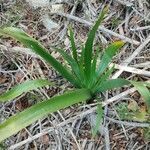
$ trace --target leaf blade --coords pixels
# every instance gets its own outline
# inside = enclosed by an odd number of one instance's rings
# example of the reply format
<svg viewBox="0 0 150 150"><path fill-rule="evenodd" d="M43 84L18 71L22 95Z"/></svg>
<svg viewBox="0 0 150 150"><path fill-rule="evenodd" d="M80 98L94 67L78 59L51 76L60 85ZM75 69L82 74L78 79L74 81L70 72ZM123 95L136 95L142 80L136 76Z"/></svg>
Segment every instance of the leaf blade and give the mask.
<svg viewBox="0 0 150 150"><path fill-rule="evenodd" d="M131 82L142 96L144 99L149 109L150 109L150 92L146 86L144 85L147 85L147 83L133 82L132 80ZM148 84L148 85L149 85L150 84Z"/></svg>
<svg viewBox="0 0 150 150"><path fill-rule="evenodd" d="M98 92L102 92L116 88L122 87L122 86L130 84L130 81L124 79L118 78L119 79L114 79L108 80L104 82L102 82L102 83L98 89Z"/></svg>
<svg viewBox="0 0 150 150"><path fill-rule="evenodd" d="M95 24L90 32L89 31L88 37L85 44L84 59L85 71L86 77L87 75L87 79L88 81L90 77L91 67L92 56L93 46L94 40L96 33L97 30L104 17L106 10L107 9L103 9L99 16L99 17Z"/></svg>
<svg viewBox="0 0 150 150"><path fill-rule="evenodd" d="M84 89L79 89L81 90L76 90L72 92L64 94L64 95L54 97L46 101L36 104L35 105L12 117L11 117L7 120L4 123L0 124L0 141L2 141L12 135L16 133L27 126L44 116L48 114L56 111L62 109L79 102L85 101L90 98L91 98L91 96L88 90Z"/></svg>
<svg viewBox="0 0 150 150"><path fill-rule="evenodd" d="M114 66L112 66L109 70L105 71L105 74L102 74L97 80L97 82L94 86L93 88L92 86L93 92L98 90L99 87L101 83L105 82L107 79L108 81L108 79L112 73L114 69Z"/></svg>
<svg viewBox="0 0 150 150"><path fill-rule="evenodd" d="M27 47L31 49L36 53L39 55L51 65L65 78L70 82L76 86L77 86L77 84L74 79L73 75L60 63L46 51L46 49L37 41L28 35L23 31L17 28L11 27L6 27L8 28L1 29L0 32L1 34L9 36L14 38L23 44Z"/></svg>
<svg viewBox="0 0 150 150"><path fill-rule="evenodd" d="M121 48L124 44L124 42L120 41L116 41L118 42L115 42L111 44L106 48L105 52L102 57L101 62L99 65L97 70L97 74L99 75L105 71L105 70L108 66L108 65L111 61L114 55L116 54L117 50Z"/></svg>
<svg viewBox="0 0 150 150"><path fill-rule="evenodd" d="M76 61L78 64L78 58L76 44L75 46L74 34L72 29L70 26L69 30L70 36L69 34L70 44L71 42L72 55L73 57Z"/></svg>
<svg viewBox="0 0 150 150"><path fill-rule="evenodd" d="M41 87L48 85L52 85L52 83L47 80L41 79L36 79L34 80L30 80L18 85L11 89L7 92L1 95L0 96L0 102L4 102L9 101L21 95L22 93L32 91L30 90L34 90Z"/></svg>
<svg viewBox="0 0 150 150"><path fill-rule="evenodd" d="M97 112L96 117L96 126L94 128L93 133L93 137L95 137L99 129L99 125L101 124L103 116L104 110L103 112L102 105L100 104L97 105L96 114Z"/></svg>
<svg viewBox="0 0 150 150"><path fill-rule="evenodd" d="M76 61L62 49L53 47L53 49L60 53L65 60L67 61L70 66L72 70L75 74L79 81L80 80L81 82L80 76L80 72L79 67Z"/></svg>

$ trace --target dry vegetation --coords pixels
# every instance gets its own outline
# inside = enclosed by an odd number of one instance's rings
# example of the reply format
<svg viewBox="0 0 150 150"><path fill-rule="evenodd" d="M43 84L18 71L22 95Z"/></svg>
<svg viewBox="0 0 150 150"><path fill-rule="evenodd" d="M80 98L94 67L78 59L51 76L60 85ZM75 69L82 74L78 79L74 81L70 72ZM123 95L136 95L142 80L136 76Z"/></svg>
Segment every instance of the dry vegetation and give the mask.
<svg viewBox="0 0 150 150"><path fill-rule="evenodd" d="M65 47L69 51L70 46L69 42L67 28L70 23L75 31L76 41L78 47L85 42L87 33L101 10L105 5L109 5L109 10L97 34L95 45L101 43L104 48L109 42L121 39L127 42L114 60L116 71L111 78L123 77L127 79L132 79L142 81L146 81L150 80L150 0L115 0L107 1L109 0L65 1L62 2L58 1L59 5L54 2L41 8L39 7L34 8L27 3L20 0L0 0L0 27L9 26L13 26L21 28L44 44L57 59L62 59L59 55L50 49L50 45ZM48 150L53 150L57 149L62 150L87 150L99 150L103 149L110 150L146 150L150 149L150 131L147 127L150 125L145 122L138 122L124 117L123 114L128 113L132 110L133 105L138 105L140 111L144 111L145 107L143 100L135 90L134 88L128 87L119 90L115 90L104 93L100 95L103 99L105 106L105 116L98 135L92 139L91 129L94 125L95 121L95 111L96 101L91 104L80 105L76 105L49 115L28 127L1 143L2 149L31 150L31 149ZM56 82L55 86L51 88L47 87L25 94L11 102L0 104L0 122L3 122L5 119L43 99L57 95L72 87L53 70L28 49L22 47L13 40L9 38L0 38L0 93L6 91L15 85L29 79L33 79L42 77ZM123 107L127 106L129 112ZM117 110L121 109L121 113Z"/></svg>

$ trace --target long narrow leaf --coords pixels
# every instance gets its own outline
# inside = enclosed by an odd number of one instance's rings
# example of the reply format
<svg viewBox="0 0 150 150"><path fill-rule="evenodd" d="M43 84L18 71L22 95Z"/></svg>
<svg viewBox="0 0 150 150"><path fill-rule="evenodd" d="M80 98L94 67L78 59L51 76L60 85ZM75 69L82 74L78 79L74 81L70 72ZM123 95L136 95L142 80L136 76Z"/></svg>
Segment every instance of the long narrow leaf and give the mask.
<svg viewBox="0 0 150 150"><path fill-rule="evenodd" d="M148 109L150 109L150 92L146 86L145 87L145 82L144 84L139 82L140 83L136 82L131 81L131 82L142 96L144 99L148 107ZM149 111L149 112L150 112L150 111Z"/></svg>
<svg viewBox="0 0 150 150"><path fill-rule="evenodd" d="M31 90L34 90L41 87L48 85L52 85L52 83L47 80L41 79L37 79L33 80L27 81L23 83L16 86L7 92L1 95L0 96L0 102L4 102L12 100L17 97L21 95L22 93L27 92Z"/></svg>
<svg viewBox="0 0 150 150"><path fill-rule="evenodd" d="M98 19L90 32L89 32L87 40L85 44L84 60L85 68L85 73L87 77L87 80L89 80L91 71L91 64L92 58L93 44L96 32L98 28L104 17L106 10L105 8L101 13Z"/></svg>
<svg viewBox="0 0 150 150"><path fill-rule="evenodd" d="M92 86L93 92L94 92L98 90L101 86L101 84L107 80L108 80L108 79L112 73L114 69L114 65L113 67L106 71L105 73L98 77L100 78L97 79L97 83L93 85L95 86L93 88Z"/></svg>
<svg viewBox="0 0 150 150"><path fill-rule="evenodd" d="M117 79L112 79L101 83L100 87L98 88L98 92L102 92L116 88L122 87L122 86L130 84L130 82L129 81L124 79L119 78Z"/></svg>
<svg viewBox="0 0 150 150"><path fill-rule="evenodd" d="M115 42L109 45L106 49L103 56L102 57L101 61L97 69L97 74L99 75L104 72L106 68L107 68L113 57L116 53L118 50L119 49L124 45L124 42L120 41L116 41L118 42Z"/></svg>
<svg viewBox="0 0 150 150"><path fill-rule="evenodd" d="M102 122L103 114L103 112L102 105L98 104L100 105L97 105L97 107L96 114L97 112L96 117L96 126L94 128L93 133L93 137L95 137L97 133Z"/></svg>
<svg viewBox="0 0 150 150"><path fill-rule="evenodd" d="M84 71L85 66L84 65L84 55L85 49L83 45L81 43L81 48L82 52L81 50L81 55L79 59L79 63L78 63L80 71L80 75L82 80L82 82L84 86L82 87L86 87L86 83L85 80L86 82L86 77Z"/></svg>
<svg viewBox="0 0 150 150"><path fill-rule="evenodd" d="M73 75L64 67L53 57L50 55L40 43L31 37L21 30L16 28L10 27L6 28L2 29L4 30L0 30L0 33L4 35L9 36L14 38L25 45L26 46L33 50L33 51L39 55L50 64L65 78L69 81L76 86L77 86L77 84L74 79Z"/></svg>
<svg viewBox="0 0 150 150"><path fill-rule="evenodd" d="M91 68L91 79L90 77L91 84L90 82L89 87L91 87L97 78L96 68L97 64L97 60L99 56L100 52L99 51L99 46L97 46L96 53L93 59L92 65Z"/></svg>
<svg viewBox="0 0 150 150"><path fill-rule="evenodd" d="M70 36L69 40L70 39L72 51L73 58L76 60L77 63L78 61L77 48L76 47L74 38L74 34L71 27L69 29Z"/></svg>
<svg viewBox="0 0 150 150"><path fill-rule="evenodd" d="M95 73L96 72L97 62L98 58L101 54L100 50L100 46L97 46L95 55L93 59L92 66L92 72Z"/></svg>
<svg viewBox="0 0 150 150"><path fill-rule="evenodd" d="M88 90L82 89L80 89L63 95L54 97L46 101L36 104L35 105L16 115L7 120L3 123L0 126L0 142L24 128L31 124L37 120L43 117L48 114L56 111L67 107L76 103L77 103L88 100L91 96Z"/></svg>
<svg viewBox="0 0 150 150"><path fill-rule="evenodd" d="M79 64L85 65L84 64L84 57L85 49L83 45L81 47L81 55L79 60Z"/></svg>
<svg viewBox="0 0 150 150"><path fill-rule="evenodd" d="M81 82L80 75L80 70L78 65L76 61L62 49L53 47L53 49L60 53L62 56L67 62L70 66L72 70L75 74L79 81L80 80Z"/></svg>

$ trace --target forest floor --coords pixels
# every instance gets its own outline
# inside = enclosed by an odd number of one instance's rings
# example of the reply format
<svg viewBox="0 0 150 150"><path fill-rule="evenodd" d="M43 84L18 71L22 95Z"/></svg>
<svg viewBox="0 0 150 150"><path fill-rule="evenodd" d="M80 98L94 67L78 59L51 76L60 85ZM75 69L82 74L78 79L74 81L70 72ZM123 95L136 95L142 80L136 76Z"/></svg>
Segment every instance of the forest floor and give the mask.
<svg viewBox="0 0 150 150"><path fill-rule="evenodd" d="M50 49L51 46L61 47L70 53L70 45L68 35L68 26L71 25L75 33L76 44L80 50L81 44L85 42L89 30L95 21L103 7L108 6L108 12L96 35L95 45L100 45L105 48L108 44L117 40L124 40L126 44L113 59L113 63L115 63L115 71L111 78L116 78L121 77L138 81L150 81L150 0L95 0L79 1L67 0L63 2L59 0L52 3L40 1L28 0L23 2L20 0L0 0L0 28L8 26L19 27L38 40L46 47L53 56L61 61L63 61L59 54ZM105 112L103 122L100 126L99 133L93 138L91 132L95 122L95 111L97 103L96 100L89 104L78 104L68 108L49 115L41 119L7 139L2 143L0 149L33 150L110 150L150 150L150 130L148 126L147 120L141 121L135 119L132 112L135 107L141 112L145 111L146 107L143 99L135 89L130 86L102 93L103 101L114 101L104 108ZM52 68L45 63L36 55L16 41L10 38L4 38L0 37L0 93L4 92L16 85L30 79L41 78L45 78L58 84L52 87L48 87L26 93L11 102L3 103L0 104L0 122L42 100L63 93L67 90L73 87L58 75Z"/></svg>

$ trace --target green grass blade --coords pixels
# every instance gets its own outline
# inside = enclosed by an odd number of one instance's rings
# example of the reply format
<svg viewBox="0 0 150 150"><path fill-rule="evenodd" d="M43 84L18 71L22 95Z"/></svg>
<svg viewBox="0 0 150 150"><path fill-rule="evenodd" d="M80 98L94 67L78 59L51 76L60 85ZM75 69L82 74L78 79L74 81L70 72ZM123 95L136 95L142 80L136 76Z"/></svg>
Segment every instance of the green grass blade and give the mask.
<svg viewBox="0 0 150 150"><path fill-rule="evenodd" d="M99 16L99 17L95 24L90 32L89 31L88 37L85 44L84 60L85 68L85 74L87 78L87 80L89 80L91 71L91 65L92 57L93 45L96 32L98 28L104 17L106 10L107 9L104 9Z"/></svg>
<svg viewBox="0 0 150 150"><path fill-rule="evenodd" d="M54 57L52 57L40 43L31 37L21 30L16 28L10 27L2 29L0 31L1 34L15 38L17 40L23 44L27 47L31 49L36 53L39 55L51 65L65 78L69 81L76 86L77 86L77 83L75 81L73 76L69 70L62 66L62 64L57 61Z"/></svg>
<svg viewBox="0 0 150 150"><path fill-rule="evenodd" d="M81 50L81 55L79 61L80 65L84 66L84 57L85 49L83 45L81 47L82 52Z"/></svg>
<svg viewBox="0 0 150 150"><path fill-rule="evenodd" d="M76 61L77 63L78 61L77 48L76 47L74 38L74 34L72 29L70 26L69 31L69 35L70 33L69 37L71 45L72 53L73 57Z"/></svg>
<svg viewBox="0 0 150 150"><path fill-rule="evenodd" d="M78 90L76 90L72 92L64 94L64 95L54 97L50 99L37 104L11 117L7 120L4 123L0 124L0 142L24 128L41 118L48 114L56 111L67 107L80 102L85 101L91 98L91 96L88 90L82 89Z"/></svg>
<svg viewBox="0 0 150 150"><path fill-rule="evenodd" d="M97 91L101 85L101 83L106 82L104 81L108 80L114 69L114 65L113 67L106 71L105 73L98 77L96 85L95 83L93 87L92 86L93 91Z"/></svg>
<svg viewBox="0 0 150 150"><path fill-rule="evenodd" d="M109 45L106 49L103 56L102 57L101 61L97 69L97 74L99 75L104 72L106 68L107 68L113 57L116 53L124 44L124 42L120 41L116 41L118 42L115 42Z"/></svg>
<svg viewBox="0 0 150 150"><path fill-rule="evenodd" d="M84 86L82 87L86 87L86 77L84 71L84 67L85 69L84 64L84 53L85 49L83 45L81 43L81 48L82 52L81 50L81 56L79 57L79 61L78 65L80 70L80 76L82 80L82 82Z"/></svg>
<svg viewBox="0 0 150 150"><path fill-rule="evenodd" d="M96 117L96 125L93 130L93 134L92 132L93 137L95 137L99 129L100 125L102 121L103 115L104 111L103 113L102 105L98 104L100 105L97 105L97 107L96 114L97 112Z"/></svg>
<svg viewBox="0 0 150 150"><path fill-rule="evenodd" d="M76 61L62 49L53 47L53 49L60 53L62 56L67 62L70 66L75 75L76 75L77 79L81 81L80 76L80 70L78 65Z"/></svg>
<svg viewBox="0 0 150 150"><path fill-rule="evenodd" d="M150 92L146 86L145 85L147 84L143 83L145 84L138 82L140 83L136 82L131 81L131 82L142 96L144 99L148 107L148 109L150 109ZM149 112L150 112L150 111L149 111Z"/></svg>
<svg viewBox="0 0 150 150"><path fill-rule="evenodd" d="M122 86L130 84L130 82L129 81L124 79L119 78L117 79L112 79L101 83L100 87L98 88L97 92L103 92L109 90L113 90L111 89L122 87Z"/></svg>
<svg viewBox="0 0 150 150"><path fill-rule="evenodd" d="M91 77L90 81L91 79L91 83L92 85L94 81L95 81L97 77L96 71L97 61L99 54L99 46L97 46L96 53L93 59L91 70Z"/></svg>
<svg viewBox="0 0 150 150"><path fill-rule="evenodd" d="M95 55L93 59L92 66L92 72L95 73L96 71L97 61L101 54L100 50L100 46L97 46Z"/></svg>
<svg viewBox="0 0 150 150"><path fill-rule="evenodd" d="M12 100L17 97L24 93L25 92L27 92L31 90L34 90L41 87L48 85L52 85L52 83L47 80L41 79L37 79L33 80L27 81L23 83L18 85L11 89L7 92L1 95L0 96L0 102L4 102Z"/></svg>

